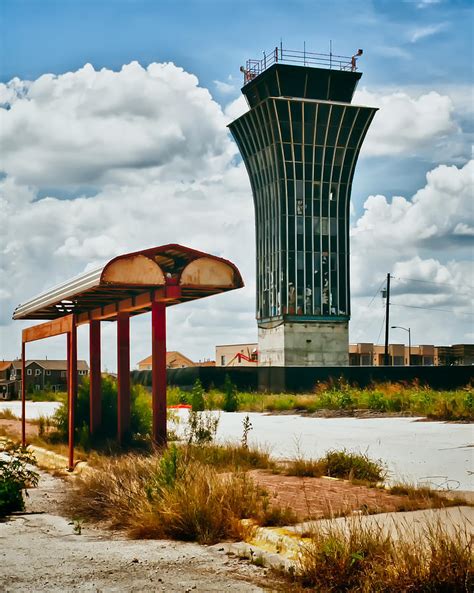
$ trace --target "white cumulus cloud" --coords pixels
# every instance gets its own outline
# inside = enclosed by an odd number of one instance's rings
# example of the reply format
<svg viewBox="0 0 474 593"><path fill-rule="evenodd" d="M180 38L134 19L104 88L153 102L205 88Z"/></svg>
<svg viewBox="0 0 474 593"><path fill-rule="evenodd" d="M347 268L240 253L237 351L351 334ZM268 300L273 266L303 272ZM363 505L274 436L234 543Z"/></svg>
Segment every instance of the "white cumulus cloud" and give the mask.
<svg viewBox="0 0 474 593"><path fill-rule="evenodd" d="M449 96L432 91L413 96L404 91L384 93L375 93L364 89L356 92L353 103L364 105L380 107L370 127L362 149L365 156L401 155L406 156L420 155L424 153L431 154L445 143L447 138L460 133L459 126L454 117L454 104Z"/></svg>
<svg viewBox="0 0 474 593"><path fill-rule="evenodd" d="M25 86L17 80L0 86L1 92L10 108L0 110L0 126L3 146L8 147L2 157L2 169L21 183L44 187L64 187L99 186L108 183L123 183L139 174L139 179L193 179L198 171L204 174L211 172L216 162L225 163L235 148L228 138L221 109L211 98L207 90L198 86L197 78L172 64L150 64L146 69L134 61L117 72L105 69L97 71L89 64L77 71L57 76L48 74Z"/></svg>
<svg viewBox="0 0 474 593"><path fill-rule="evenodd" d="M474 292L474 273L473 264L474 242L469 231L474 224L473 193L474 160L461 167L440 165L428 173L426 184L412 198L394 197L390 200L381 195L369 196L364 205L364 213L356 222L351 233L351 266L353 305L352 340L359 340L369 329L364 323L373 319L371 340L376 340L384 311L380 306L373 308L373 297L384 282L385 273L393 274L393 306L392 313L399 324L411 323L424 343L450 343L469 339L467 335L472 329L474 318L473 300ZM381 305L380 299L375 299L375 304Z"/></svg>

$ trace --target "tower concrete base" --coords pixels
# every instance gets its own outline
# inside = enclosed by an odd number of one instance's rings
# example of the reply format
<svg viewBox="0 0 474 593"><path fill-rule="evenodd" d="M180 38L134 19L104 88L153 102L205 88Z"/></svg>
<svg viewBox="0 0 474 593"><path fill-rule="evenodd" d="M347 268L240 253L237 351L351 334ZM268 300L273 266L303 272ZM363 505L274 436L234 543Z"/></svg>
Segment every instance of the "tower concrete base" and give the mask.
<svg viewBox="0 0 474 593"><path fill-rule="evenodd" d="M327 366L348 366L349 362L348 348L349 344L348 333L348 321L335 323L327 322L319 322L297 323L283 322L278 325L272 323L259 325L258 335L259 349L259 366L285 366L289 367L296 366L300 367Z"/></svg>

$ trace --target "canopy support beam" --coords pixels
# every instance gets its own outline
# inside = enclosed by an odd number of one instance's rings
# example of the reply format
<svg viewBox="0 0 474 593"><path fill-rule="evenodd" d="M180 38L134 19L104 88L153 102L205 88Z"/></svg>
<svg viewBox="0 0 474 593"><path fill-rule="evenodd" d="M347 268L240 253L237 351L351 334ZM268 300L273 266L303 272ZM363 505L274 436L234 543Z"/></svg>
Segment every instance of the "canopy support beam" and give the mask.
<svg viewBox="0 0 474 593"><path fill-rule="evenodd" d="M26 420L25 416L26 410L25 411L26 405L26 357L25 353L26 347L25 341L22 341L21 358L22 363L21 380L21 396L22 400L21 405L21 422L22 442L22 446L26 448Z"/></svg>
<svg viewBox="0 0 474 593"><path fill-rule="evenodd" d="M73 471L74 467L74 452L75 430L75 411L77 395L77 330L74 318L73 319L70 332L67 335L67 370L68 400L68 471Z"/></svg>
<svg viewBox="0 0 474 593"><path fill-rule="evenodd" d="M166 446L167 442L166 374L166 303L154 301L152 304L152 439L155 444L160 447Z"/></svg>
<svg viewBox="0 0 474 593"><path fill-rule="evenodd" d="M102 419L101 384L101 328L100 321L91 321L89 328L90 382L90 435L96 435L100 428Z"/></svg>
<svg viewBox="0 0 474 593"><path fill-rule="evenodd" d="M130 393L130 316L128 312L122 312L117 315L117 365L118 377L117 381L118 387L117 397L118 401L117 410L117 432L118 442L122 443L124 438L130 431L131 400Z"/></svg>

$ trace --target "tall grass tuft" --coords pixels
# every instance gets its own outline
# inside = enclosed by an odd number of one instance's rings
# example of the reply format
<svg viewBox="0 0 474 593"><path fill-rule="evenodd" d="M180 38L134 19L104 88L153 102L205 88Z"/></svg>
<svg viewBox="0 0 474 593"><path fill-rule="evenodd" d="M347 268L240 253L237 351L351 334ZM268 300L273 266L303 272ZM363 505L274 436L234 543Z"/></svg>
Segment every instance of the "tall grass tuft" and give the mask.
<svg viewBox="0 0 474 593"><path fill-rule="evenodd" d="M354 519L345 523L333 521L313 525L309 543L302 548L297 567L295 580L304 587L309 587L321 593L337 592L398 593L404 591L432 593L436 592L457 593L471 591L474 584L472 541L467 531L452 533L439 521L427 525L423 531L415 531L405 526L393 535L380 524L365 524L360 520Z"/></svg>
<svg viewBox="0 0 474 593"><path fill-rule="evenodd" d="M88 519L107 521L112 527L124 529L133 537L150 538L161 537L185 540L194 540L207 545L225 539L242 539L248 529L240 520L247 519L259 524L287 524L296 518L289 511L272 504L267 493L255 484L246 472L218 473L219 463L214 467L208 464L209 460L202 457L201 452L205 451L207 455L219 455L218 448L211 445L200 447L189 446L177 447L173 445L160 455L149 456L127 455L117 458L99 458L95 464L95 471L79 477L76 488L69 494L69 507L74 514ZM244 454L237 445L234 449L235 461ZM227 467L231 460L220 458L221 467ZM246 449L247 463L253 463Z"/></svg>
<svg viewBox="0 0 474 593"><path fill-rule="evenodd" d="M3 410L0 410L0 419L5 420L18 420L19 418L20 417L16 416L12 410L8 408L7 408Z"/></svg>
<svg viewBox="0 0 474 593"><path fill-rule="evenodd" d="M286 464L285 471L286 475L291 475L305 477L315 477L326 476L365 482L372 483L383 482L386 476L387 472L386 468L381 460L373 460L369 458L367 454L353 452L344 450L329 450L322 458L305 460L300 454L296 459L291 461Z"/></svg>
<svg viewBox="0 0 474 593"><path fill-rule="evenodd" d="M383 482L387 472L381 460L373 460L369 458L367 454L351 452L344 449L339 451L334 450L328 451L322 459L325 466L325 472L327 476L371 482Z"/></svg>
<svg viewBox="0 0 474 593"><path fill-rule="evenodd" d="M186 449L190 457L201 463L212 466L222 471L244 471L254 469L275 469L277 466L276 462L271 458L269 451L259 447L253 446L251 447L232 442L222 444L209 444L205 446L193 445L187 446Z"/></svg>

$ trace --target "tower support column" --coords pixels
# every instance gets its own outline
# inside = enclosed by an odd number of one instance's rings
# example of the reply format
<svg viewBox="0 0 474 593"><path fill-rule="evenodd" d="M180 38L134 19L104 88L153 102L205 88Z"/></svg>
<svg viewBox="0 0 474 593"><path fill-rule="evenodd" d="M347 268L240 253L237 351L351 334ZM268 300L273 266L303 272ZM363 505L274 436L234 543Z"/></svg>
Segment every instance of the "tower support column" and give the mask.
<svg viewBox="0 0 474 593"><path fill-rule="evenodd" d="M313 367L318 366L348 366L348 321L328 322L317 322L313 321L309 323L293 323L289 322L282 324L259 324L258 336L259 342L259 366Z"/></svg>

